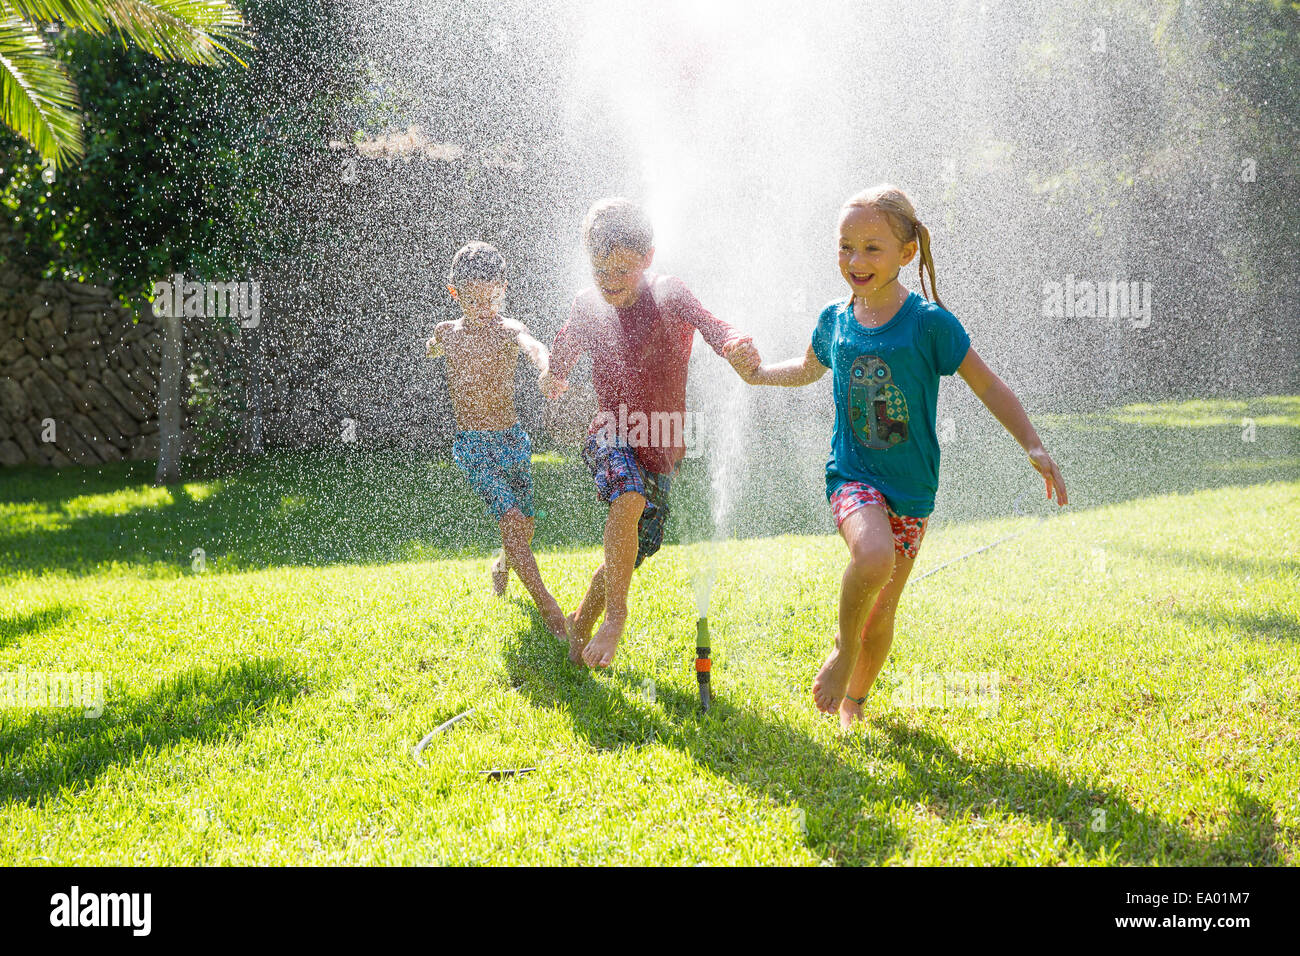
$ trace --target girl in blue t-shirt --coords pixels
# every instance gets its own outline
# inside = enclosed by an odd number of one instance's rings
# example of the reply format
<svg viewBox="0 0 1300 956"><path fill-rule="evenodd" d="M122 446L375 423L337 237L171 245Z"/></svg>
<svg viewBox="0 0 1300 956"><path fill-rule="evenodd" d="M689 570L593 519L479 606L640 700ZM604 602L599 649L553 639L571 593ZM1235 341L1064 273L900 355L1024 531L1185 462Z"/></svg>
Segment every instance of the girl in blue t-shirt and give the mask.
<svg viewBox="0 0 1300 956"><path fill-rule="evenodd" d="M962 324L944 308L937 294L929 234L904 192L886 183L851 197L841 210L838 231L840 269L851 295L824 308L805 355L779 364L761 365L745 379L752 384L799 386L814 382L832 370L836 413L831 452L826 468L827 497L851 557L842 579L835 646L813 682L813 695L820 711L838 714L845 730L861 717L863 702L892 645L895 609L916 557L938 486L939 449L934 427L940 376L958 373L1025 450L1033 467L1045 477L1047 498L1068 503L1063 479L1013 392L977 355ZM921 286L934 302L906 290L897 277L919 252Z"/></svg>

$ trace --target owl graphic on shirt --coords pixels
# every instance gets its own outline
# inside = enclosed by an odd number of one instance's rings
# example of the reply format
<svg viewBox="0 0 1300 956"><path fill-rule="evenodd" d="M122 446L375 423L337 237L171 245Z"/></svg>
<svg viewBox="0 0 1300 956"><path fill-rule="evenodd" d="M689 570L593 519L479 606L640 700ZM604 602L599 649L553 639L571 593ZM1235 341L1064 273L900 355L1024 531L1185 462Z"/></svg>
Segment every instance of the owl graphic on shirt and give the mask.
<svg viewBox="0 0 1300 956"><path fill-rule="evenodd" d="M872 449L887 449L906 441L908 437L908 408L904 394L893 382L890 367L877 355L862 355L856 359L850 369L849 380L849 409L852 431L861 443Z"/></svg>

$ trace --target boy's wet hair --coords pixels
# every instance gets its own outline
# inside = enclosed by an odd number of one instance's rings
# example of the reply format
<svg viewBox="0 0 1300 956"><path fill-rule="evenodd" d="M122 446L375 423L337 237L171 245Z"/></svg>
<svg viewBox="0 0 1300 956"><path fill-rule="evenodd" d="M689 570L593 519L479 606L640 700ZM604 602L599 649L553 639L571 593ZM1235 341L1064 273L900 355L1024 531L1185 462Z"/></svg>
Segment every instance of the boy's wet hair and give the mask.
<svg viewBox="0 0 1300 956"><path fill-rule="evenodd" d="M623 197L612 197L598 200L588 211L582 225L582 235L584 244L590 256L607 256L616 248L624 248L640 255L646 255L653 247L653 228L645 211L637 204Z"/></svg>
<svg viewBox="0 0 1300 956"><path fill-rule="evenodd" d="M454 255L448 275L448 281L453 287L471 281L503 281L506 277L504 258L495 247L485 242L476 240L466 244Z"/></svg>

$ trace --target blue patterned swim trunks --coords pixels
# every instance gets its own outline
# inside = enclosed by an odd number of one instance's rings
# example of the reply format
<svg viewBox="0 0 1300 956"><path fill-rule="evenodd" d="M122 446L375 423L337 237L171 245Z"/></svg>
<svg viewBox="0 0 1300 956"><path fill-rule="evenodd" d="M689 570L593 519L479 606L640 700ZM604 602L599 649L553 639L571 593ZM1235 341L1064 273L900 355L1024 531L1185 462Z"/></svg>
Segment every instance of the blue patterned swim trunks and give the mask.
<svg viewBox="0 0 1300 956"><path fill-rule="evenodd" d="M594 479L601 500L610 503L626 492L636 492L646 498L646 504L638 523L638 550L635 567L660 549L670 511L668 497L671 486L671 476L646 470L637 462L633 449L624 444L608 441L598 431L589 437L583 449L583 458Z"/></svg>
<svg viewBox="0 0 1300 956"><path fill-rule="evenodd" d="M484 500L490 513L499 521L513 506L529 518L534 510L531 467L532 441L518 422L504 430L459 431L455 436L452 451L454 461L466 475L472 487Z"/></svg>

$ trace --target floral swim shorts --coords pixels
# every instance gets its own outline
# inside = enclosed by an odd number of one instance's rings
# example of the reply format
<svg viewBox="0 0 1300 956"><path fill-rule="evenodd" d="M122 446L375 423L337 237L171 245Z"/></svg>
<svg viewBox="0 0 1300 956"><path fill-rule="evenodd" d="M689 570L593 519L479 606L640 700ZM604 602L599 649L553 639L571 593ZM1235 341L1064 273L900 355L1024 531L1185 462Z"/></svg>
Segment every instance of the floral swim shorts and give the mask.
<svg viewBox="0 0 1300 956"><path fill-rule="evenodd" d="M928 519L899 515L889 506L883 494L873 487L863 482L849 481L840 486L831 496L830 502L837 529L849 515L865 507L876 504L886 510L894 540L895 551L915 560Z"/></svg>

